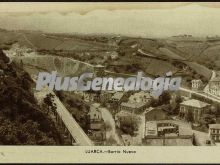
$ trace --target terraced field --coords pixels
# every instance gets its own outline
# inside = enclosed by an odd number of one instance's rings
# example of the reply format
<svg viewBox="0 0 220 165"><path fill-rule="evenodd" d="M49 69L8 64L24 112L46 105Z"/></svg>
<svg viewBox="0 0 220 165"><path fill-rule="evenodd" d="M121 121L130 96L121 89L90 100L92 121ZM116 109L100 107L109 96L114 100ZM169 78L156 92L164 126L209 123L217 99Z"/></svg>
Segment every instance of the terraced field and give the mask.
<svg viewBox="0 0 220 165"><path fill-rule="evenodd" d="M51 56L57 56L68 57L80 61L93 64L100 64L105 66L108 70L119 73L135 74L139 71L143 71L146 75L159 76L164 75L166 72L171 71L175 74L183 77L186 82L190 85L190 81L195 78L201 78L204 82L208 81L211 75L211 70L220 70L220 58L219 54L220 46L220 40L212 40L204 38L174 38L160 39L144 38L120 37L119 42L108 36L94 36L90 38L82 35L77 35L75 38L74 35L69 35L47 34L40 32L16 31L8 31L0 30L0 46L6 46L10 47L16 41L19 45L31 48L37 52L45 52ZM57 69L60 73L65 74L71 70L71 73L75 74L74 70L83 70L83 66L74 65L77 68L72 68L73 65L68 62L56 62L60 60L51 60L52 57L45 57L45 60L40 62L38 67L44 68L48 63L44 61L52 61L53 65L46 69ZM111 52L118 52L118 58L114 59L110 57ZM54 61L56 65L60 65L60 67L55 68ZM35 63L33 60L29 63ZM109 44L113 42L115 44Z"/></svg>

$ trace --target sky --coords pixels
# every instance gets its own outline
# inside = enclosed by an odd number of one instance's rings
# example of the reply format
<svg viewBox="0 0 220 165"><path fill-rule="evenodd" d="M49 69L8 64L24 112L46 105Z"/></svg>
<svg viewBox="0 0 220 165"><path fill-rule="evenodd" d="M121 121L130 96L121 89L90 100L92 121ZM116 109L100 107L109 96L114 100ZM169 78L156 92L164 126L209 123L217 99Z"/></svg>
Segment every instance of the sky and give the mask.
<svg viewBox="0 0 220 165"><path fill-rule="evenodd" d="M38 2L33 5L33 3L0 3L0 28L4 28L8 30L40 30L45 32L66 33L95 34L101 33L141 37L167 37L175 35L188 34L201 37L219 35L220 37L220 3L215 3L214 5L211 3L137 3L58 3L42 3Z"/></svg>

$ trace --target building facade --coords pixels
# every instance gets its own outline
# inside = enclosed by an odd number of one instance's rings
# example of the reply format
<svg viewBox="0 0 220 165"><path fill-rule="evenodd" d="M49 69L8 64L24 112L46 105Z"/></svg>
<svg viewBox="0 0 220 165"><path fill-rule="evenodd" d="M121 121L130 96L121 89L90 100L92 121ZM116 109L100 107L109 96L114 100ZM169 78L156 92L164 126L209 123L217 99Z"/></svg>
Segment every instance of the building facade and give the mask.
<svg viewBox="0 0 220 165"><path fill-rule="evenodd" d="M203 114L209 111L211 105L207 103L194 99L189 99L191 100L183 101L184 102L180 103L180 106L179 117L186 120L196 123L198 123Z"/></svg>
<svg viewBox="0 0 220 165"><path fill-rule="evenodd" d="M160 120L156 121L146 121L145 126L145 135L143 139L143 143L144 145L157 146L189 146L193 145L193 133L190 124L188 124L174 120Z"/></svg>
<svg viewBox="0 0 220 165"><path fill-rule="evenodd" d="M220 124L210 124L209 127L209 137L213 143L219 143L220 141Z"/></svg>
<svg viewBox="0 0 220 165"><path fill-rule="evenodd" d="M89 121L89 125L88 136L89 136L91 140L93 140L96 145L103 145L106 139L106 133L104 119L103 121L102 114L100 109L100 105L96 103L95 103L90 106L90 112L88 114Z"/></svg>
<svg viewBox="0 0 220 165"><path fill-rule="evenodd" d="M202 82L200 79L195 79L191 81L192 85L192 90L197 91L202 90L203 83Z"/></svg>
<svg viewBox="0 0 220 165"><path fill-rule="evenodd" d="M212 79L211 79L209 83L209 93L214 94L212 95L220 96L220 77L216 77Z"/></svg>
<svg viewBox="0 0 220 165"><path fill-rule="evenodd" d="M151 96L149 92L143 91L139 91L141 92L135 93L129 97L129 102L136 103L147 103L145 104L150 103L152 97Z"/></svg>

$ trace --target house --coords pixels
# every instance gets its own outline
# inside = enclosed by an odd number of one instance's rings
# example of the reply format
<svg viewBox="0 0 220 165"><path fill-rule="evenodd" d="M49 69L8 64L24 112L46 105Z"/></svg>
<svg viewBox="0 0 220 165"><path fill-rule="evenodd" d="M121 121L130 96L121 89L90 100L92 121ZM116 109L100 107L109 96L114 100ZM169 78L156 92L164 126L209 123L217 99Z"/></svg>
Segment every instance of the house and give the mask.
<svg viewBox="0 0 220 165"><path fill-rule="evenodd" d="M163 120L168 119L167 113L161 108L155 107L157 108L154 108L150 107L146 109L145 112L145 121Z"/></svg>
<svg viewBox="0 0 220 165"><path fill-rule="evenodd" d="M218 77L220 76L216 77L210 80L209 83L209 93L214 94L212 95L220 96L220 77Z"/></svg>
<svg viewBox="0 0 220 165"><path fill-rule="evenodd" d="M130 113L126 111L122 111L118 112L115 116L115 120L116 126L120 128L121 124L122 123L126 123L128 125L132 124L133 120L133 115Z"/></svg>
<svg viewBox="0 0 220 165"><path fill-rule="evenodd" d="M195 123L197 123L200 119L204 113L205 113L210 110L209 109L211 105L207 103L194 99L189 99L191 100L184 101L181 103L180 104L180 108L179 117L186 120L190 120Z"/></svg>
<svg viewBox="0 0 220 165"><path fill-rule="evenodd" d="M192 85L192 90L197 91L202 90L203 83L202 82L200 79L195 79L191 81Z"/></svg>
<svg viewBox="0 0 220 165"><path fill-rule="evenodd" d="M209 127L209 136L212 142L215 143L219 143L220 141L220 124L210 124Z"/></svg>
<svg viewBox="0 0 220 165"><path fill-rule="evenodd" d="M95 101L96 102L100 100L100 91L95 91L89 90L91 91L82 91L84 92L80 91L77 93L80 94L84 99L85 100L90 102L94 102Z"/></svg>
<svg viewBox="0 0 220 165"><path fill-rule="evenodd" d="M118 92L114 93L114 94L111 99L112 103L114 104L117 103L115 104L120 104L122 102L124 95L124 93L122 92Z"/></svg>
<svg viewBox="0 0 220 165"><path fill-rule="evenodd" d="M125 96L123 92L118 92L118 91L114 93L110 100L110 102L111 108L114 114L116 114L119 110L119 106L123 100L124 100Z"/></svg>
<svg viewBox="0 0 220 165"><path fill-rule="evenodd" d="M97 103L95 103L90 106L90 110L88 114L89 122L88 134L91 139L96 143L94 144L101 145L105 141L106 137L105 125L100 108L100 105Z"/></svg>
<svg viewBox="0 0 220 165"><path fill-rule="evenodd" d="M146 121L145 128L145 135L143 139L143 143L144 145L148 145L155 146L153 145L164 146L177 146L175 145L182 146L191 146L193 141L193 134L192 129L190 125L186 123L174 120L160 120L158 121Z"/></svg>
<svg viewBox="0 0 220 165"><path fill-rule="evenodd" d="M139 91L141 92L135 93L129 97L129 102L133 103L137 102L135 103L142 103L140 102L145 103L147 104L150 103L152 97L149 92L143 91Z"/></svg>
<svg viewBox="0 0 220 165"><path fill-rule="evenodd" d="M111 105L115 112L116 112L116 113L120 110L118 109L121 103L127 99L128 95L129 92L123 93L125 92L118 92L118 91L114 93L110 100Z"/></svg>
<svg viewBox="0 0 220 165"><path fill-rule="evenodd" d="M96 103L95 103L91 105L90 106L90 110L88 114L89 116L90 121L101 121L102 119L102 114L100 108L100 104Z"/></svg>

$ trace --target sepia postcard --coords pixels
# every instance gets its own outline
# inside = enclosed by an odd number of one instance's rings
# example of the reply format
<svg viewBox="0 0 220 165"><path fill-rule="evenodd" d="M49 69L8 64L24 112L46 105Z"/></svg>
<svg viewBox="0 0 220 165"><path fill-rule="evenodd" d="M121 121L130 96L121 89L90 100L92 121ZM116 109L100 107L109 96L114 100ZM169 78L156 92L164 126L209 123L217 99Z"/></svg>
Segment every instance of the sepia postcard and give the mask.
<svg viewBox="0 0 220 165"><path fill-rule="evenodd" d="M79 2L75 3L65 2L26 2L14 3L0 2L0 163L118 163L220 163L220 143L220 3L178 2L111 2L101 3Z"/></svg>

